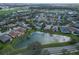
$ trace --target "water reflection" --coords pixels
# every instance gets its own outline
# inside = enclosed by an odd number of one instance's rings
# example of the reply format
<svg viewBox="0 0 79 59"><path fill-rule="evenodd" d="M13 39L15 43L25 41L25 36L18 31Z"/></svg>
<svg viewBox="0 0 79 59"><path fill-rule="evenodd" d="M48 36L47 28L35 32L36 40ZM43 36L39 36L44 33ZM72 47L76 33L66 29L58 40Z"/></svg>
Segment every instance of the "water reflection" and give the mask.
<svg viewBox="0 0 79 59"><path fill-rule="evenodd" d="M49 33L39 32L38 31L36 32L31 33L31 34L26 40L26 38L22 41L16 45L16 47L21 48L26 47L30 44L37 41L38 43L39 41L42 45L45 44L52 43L65 42L70 41L71 38L66 36L58 35L52 34L51 36Z"/></svg>

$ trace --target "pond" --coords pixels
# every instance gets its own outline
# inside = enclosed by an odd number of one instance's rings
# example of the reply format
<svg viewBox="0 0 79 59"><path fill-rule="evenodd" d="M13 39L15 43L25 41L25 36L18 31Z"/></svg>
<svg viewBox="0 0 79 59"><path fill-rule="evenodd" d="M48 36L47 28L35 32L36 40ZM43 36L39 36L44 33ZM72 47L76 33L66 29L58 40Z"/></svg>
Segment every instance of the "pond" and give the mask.
<svg viewBox="0 0 79 59"><path fill-rule="evenodd" d="M59 43L66 42L67 42L71 40L71 38L66 36L53 34L46 33L37 31L30 34L32 35L28 36L30 37L26 39L26 38L22 41L20 43L16 44L16 47L21 48L26 47L30 44L34 42L40 42L42 45L52 43L57 43L61 42Z"/></svg>

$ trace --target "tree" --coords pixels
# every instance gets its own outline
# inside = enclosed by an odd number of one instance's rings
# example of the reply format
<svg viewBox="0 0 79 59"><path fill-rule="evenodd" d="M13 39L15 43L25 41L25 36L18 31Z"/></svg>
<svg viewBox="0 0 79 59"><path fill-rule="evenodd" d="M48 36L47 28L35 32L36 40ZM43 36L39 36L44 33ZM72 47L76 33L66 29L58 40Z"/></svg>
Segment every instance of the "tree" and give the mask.
<svg viewBox="0 0 79 59"><path fill-rule="evenodd" d="M78 42L74 39L71 39L70 45L71 44L77 43Z"/></svg>
<svg viewBox="0 0 79 59"><path fill-rule="evenodd" d="M50 55L49 51L47 50L42 50L41 54L44 55Z"/></svg>
<svg viewBox="0 0 79 59"><path fill-rule="evenodd" d="M62 54L64 55L68 55L69 53L70 52L66 49L62 49Z"/></svg>
<svg viewBox="0 0 79 59"><path fill-rule="evenodd" d="M76 49L79 50L79 45L78 46L77 44Z"/></svg>
<svg viewBox="0 0 79 59"><path fill-rule="evenodd" d="M39 42L35 42L31 44L27 47L28 52L29 50L29 54L33 55L31 54L35 55L39 55L41 51L42 50L41 45Z"/></svg>

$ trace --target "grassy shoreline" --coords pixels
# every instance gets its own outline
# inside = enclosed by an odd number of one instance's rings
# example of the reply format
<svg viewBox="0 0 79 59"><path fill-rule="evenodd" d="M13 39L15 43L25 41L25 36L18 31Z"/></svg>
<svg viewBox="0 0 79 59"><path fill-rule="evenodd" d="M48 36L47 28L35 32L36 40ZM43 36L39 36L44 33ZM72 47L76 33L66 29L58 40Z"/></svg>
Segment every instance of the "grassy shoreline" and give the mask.
<svg viewBox="0 0 79 59"><path fill-rule="evenodd" d="M19 42L25 37L30 35L31 33L35 31L36 30L28 30L30 31L26 31L26 34L20 37L15 38L13 42L6 44L7 47L5 47L5 46L4 44L4 48L1 50L0 51L2 51L4 52L5 55L5 52L3 51L6 49L7 49L8 53L7 51L6 54L10 54L9 53L13 54L17 54L24 51L27 51L27 48L14 48L15 45ZM77 42L73 42L72 41L68 42L58 43L51 43L44 45L40 46L43 48L54 47L58 47L71 45L75 44ZM68 36L72 38L76 38L72 40L79 42L79 38L78 40L79 37L76 36L72 34L66 34L59 32L55 32L57 33L52 32L51 34L55 34ZM12 50L9 52L8 49ZM48 31L47 33L49 33Z"/></svg>

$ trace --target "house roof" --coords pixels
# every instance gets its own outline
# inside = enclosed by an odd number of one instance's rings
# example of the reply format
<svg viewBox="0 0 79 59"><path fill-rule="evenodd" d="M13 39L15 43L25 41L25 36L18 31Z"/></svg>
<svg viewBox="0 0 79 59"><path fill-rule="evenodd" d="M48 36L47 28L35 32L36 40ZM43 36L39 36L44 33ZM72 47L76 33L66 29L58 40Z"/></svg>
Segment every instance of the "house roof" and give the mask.
<svg viewBox="0 0 79 59"><path fill-rule="evenodd" d="M43 29L50 29L51 27L51 25L45 25L47 26Z"/></svg>
<svg viewBox="0 0 79 59"><path fill-rule="evenodd" d="M5 34L5 35L0 36L0 41L4 43L11 40L12 39L9 35Z"/></svg>
<svg viewBox="0 0 79 59"><path fill-rule="evenodd" d="M77 23L73 25L76 27L79 28L79 23Z"/></svg>
<svg viewBox="0 0 79 59"><path fill-rule="evenodd" d="M58 31L58 26L54 26L53 29L53 31Z"/></svg>
<svg viewBox="0 0 79 59"><path fill-rule="evenodd" d="M79 35L79 30L75 30L77 31L74 31L74 34Z"/></svg>
<svg viewBox="0 0 79 59"><path fill-rule="evenodd" d="M69 29L72 33L72 31L75 32L76 30L77 29L73 27L69 27Z"/></svg>
<svg viewBox="0 0 79 59"><path fill-rule="evenodd" d="M8 34L11 35L13 37L15 37L20 33L13 31L12 31Z"/></svg>
<svg viewBox="0 0 79 59"><path fill-rule="evenodd" d="M61 32L66 33L70 33L70 29L69 31L68 27L61 26L63 27L60 28Z"/></svg>
<svg viewBox="0 0 79 59"><path fill-rule="evenodd" d="M19 28L14 31L24 32L26 30L23 28Z"/></svg>
<svg viewBox="0 0 79 59"><path fill-rule="evenodd" d="M15 37L19 35L26 30L23 28L18 28L14 30L9 33L9 35L12 35L10 36Z"/></svg>

